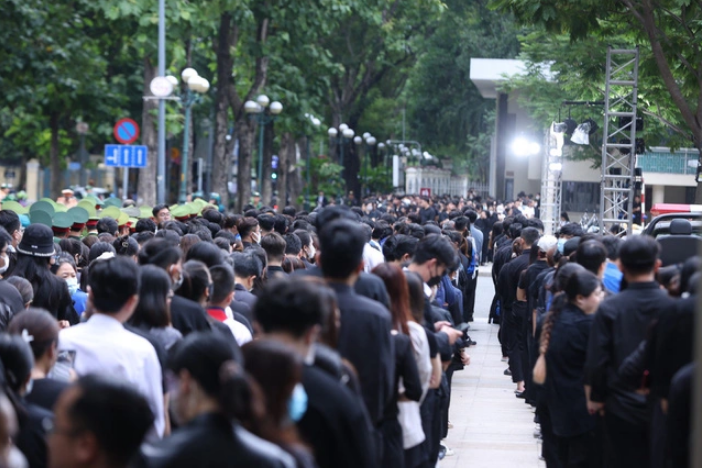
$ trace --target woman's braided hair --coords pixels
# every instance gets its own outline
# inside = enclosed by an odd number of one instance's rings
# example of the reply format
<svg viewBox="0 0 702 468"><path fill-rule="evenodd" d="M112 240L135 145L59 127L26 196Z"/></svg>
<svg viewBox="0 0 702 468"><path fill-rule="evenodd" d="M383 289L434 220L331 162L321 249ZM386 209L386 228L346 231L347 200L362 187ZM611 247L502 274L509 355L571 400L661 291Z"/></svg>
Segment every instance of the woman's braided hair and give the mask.
<svg viewBox="0 0 702 468"><path fill-rule="evenodd" d="M539 349L539 357L534 368L534 383L544 384L546 376L546 363L545 358L549 345L553 328L561 313L568 303L574 301L578 295L588 296L599 286L599 279L593 274L577 263L567 263L559 268L554 276L553 291L555 295L550 309L545 318L540 338Z"/></svg>

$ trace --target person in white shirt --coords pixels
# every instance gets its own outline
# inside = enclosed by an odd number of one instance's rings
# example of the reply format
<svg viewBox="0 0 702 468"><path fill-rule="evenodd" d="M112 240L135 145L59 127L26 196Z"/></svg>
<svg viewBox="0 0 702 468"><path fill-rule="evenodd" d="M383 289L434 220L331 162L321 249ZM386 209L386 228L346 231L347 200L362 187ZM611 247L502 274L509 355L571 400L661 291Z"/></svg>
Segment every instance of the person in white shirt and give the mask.
<svg viewBox="0 0 702 468"><path fill-rule="evenodd" d="M60 331L58 350L74 354L74 368L78 376L90 374L104 374L129 383L145 397L154 416L154 422L148 436L151 440L163 437L166 423L165 417L161 367L154 347L144 338L126 330L123 325L132 315L138 302L140 279L138 266L132 261L124 257L108 257L103 256L91 263L88 284L88 302L93 315L86 322Z"/></svg>

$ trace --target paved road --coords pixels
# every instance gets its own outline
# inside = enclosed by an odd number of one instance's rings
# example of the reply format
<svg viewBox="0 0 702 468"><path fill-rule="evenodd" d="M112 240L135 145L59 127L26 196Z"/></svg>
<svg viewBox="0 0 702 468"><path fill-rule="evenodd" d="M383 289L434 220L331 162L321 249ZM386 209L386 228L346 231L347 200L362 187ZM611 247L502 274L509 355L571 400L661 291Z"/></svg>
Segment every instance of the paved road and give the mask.
<svg viewBox="0 0 702 468"><path fill-rule="evenodd" d="M522 468L543 468L545 464L539 461L540 445L533 436L535 427L532 408L514 396L515 385L503 373L507 366L501 359L501 350L497 337L498 325L487 324L487 319L494 291L491 278L481 275L478 281L478 290L476 299L475 320L471 325L470 336L478 345L470 348L471 365L453 376L450 419L454 427L449 430L446 444L455 451L455 455L446 458L438 464L440 468Z"/></svg>

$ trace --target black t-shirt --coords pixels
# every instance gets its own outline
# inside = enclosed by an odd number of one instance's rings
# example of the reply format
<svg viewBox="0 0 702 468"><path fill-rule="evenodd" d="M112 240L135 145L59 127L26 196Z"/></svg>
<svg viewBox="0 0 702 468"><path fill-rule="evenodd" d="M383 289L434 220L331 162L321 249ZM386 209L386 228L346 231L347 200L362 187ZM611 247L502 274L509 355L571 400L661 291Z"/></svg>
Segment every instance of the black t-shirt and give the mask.
<svg viewBox="0 0 702 468"><path fill-rule="evenodd" d="M32 391L25 398L27 402L45 409L52 412L56 402L61 393L69 386L68 382L47 378L33 380Z"/></svg>
<svg viewBox="0 0 702 468"><path fill-rule="evenodd" d="M307 411L297 425L301 435L312 447L319 468L354 468L374 465L376 457L373 444L371 424L362 401L340 383L321 370L311 366L304 366L302 376L302 383L308 396Z"/></svg>
<svg viewBox="0 0 702 468"><path fill-rule="evenodd" d="M23 402L24 409L27 413L20 421L20 430L15 439L15 443L17 447L26 457L30 468L37 468L47 466L48 451L47 448L47 431L51 426L53 419L53 413L31 403Z"/></svg>

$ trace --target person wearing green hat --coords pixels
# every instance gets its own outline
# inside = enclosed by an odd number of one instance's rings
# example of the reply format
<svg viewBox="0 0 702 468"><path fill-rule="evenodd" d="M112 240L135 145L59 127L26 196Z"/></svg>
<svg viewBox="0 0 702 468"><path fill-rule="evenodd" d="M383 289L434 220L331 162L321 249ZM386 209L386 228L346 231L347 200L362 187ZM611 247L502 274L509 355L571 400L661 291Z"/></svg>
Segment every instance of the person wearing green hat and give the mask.
<svg viewBox="0 0 702 468"><path fill-rule="evenodd" d="M73 217L69 213L65 212L56 212L52 219L52 230L54 234L54 242L58 243L63 239L67 238L71 228L73 224Z"/></svg>
<svg viewBox="0 0 702 468"><path fill-rule="evenodd" d="M69 238L73 238L79 240L83 238L82 234L86 226L86 224L89 220L89 214L87 210L79 206L77 206L68 210L68 214L71 215L73 222L70 229Z"/></svg>

